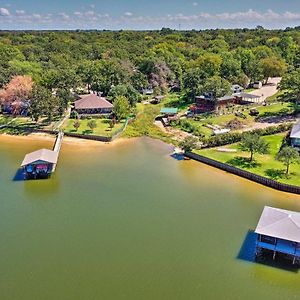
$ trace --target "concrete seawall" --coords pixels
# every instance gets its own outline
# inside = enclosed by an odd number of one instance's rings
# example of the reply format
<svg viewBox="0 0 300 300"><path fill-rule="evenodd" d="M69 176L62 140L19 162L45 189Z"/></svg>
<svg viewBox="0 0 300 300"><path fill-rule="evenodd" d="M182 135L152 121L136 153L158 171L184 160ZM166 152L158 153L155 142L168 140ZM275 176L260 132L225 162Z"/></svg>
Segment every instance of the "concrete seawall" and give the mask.
<svg viewBox="0 0 300 300"><path fill-rule="evenodd" d="M291 193L295 194L300 195L300 187L298 186L290 185L279 182L247 171L215 160L205 157L195 153L189 152L185 152L185 156L189 158L211 166L230 173L244 178L266 186L280 191Z"/></svg>

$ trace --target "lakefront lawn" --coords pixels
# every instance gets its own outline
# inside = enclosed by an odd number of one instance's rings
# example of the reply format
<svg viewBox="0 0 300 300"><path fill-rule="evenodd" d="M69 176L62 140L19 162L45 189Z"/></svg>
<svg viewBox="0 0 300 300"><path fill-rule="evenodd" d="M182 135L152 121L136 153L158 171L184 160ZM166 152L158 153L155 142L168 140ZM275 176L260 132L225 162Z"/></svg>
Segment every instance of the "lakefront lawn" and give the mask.
<svg viewBox="0 0 300 300"><path fill-rule="evenodd" d="M254 161L250 163L249 159L250 153L239 150L239 144L234 144L230 145L219 148L215 148L199 150L194 151L199 154L210 158L254 173L260 175L276 180L283 183L300 186L300 170L299 165L291 165L290 170L290 174L287 178L285 175L285 166L280 162L275 159L275 157L279 150L285 137L286 137L286 133L283 133L274 135L262 137L264 139L268 142L270 146L270 150L269 154L259 155L261 154L255 154Z"/></svg>
<svg viewBox="0 0 300 300"><path fill-rule="evenodd" d="M90 119L83 119L79 120L80 125L78 129L76 130L74 126L74 123L78 120L70 119L62 126L62 128L65 132L82 134L87 135L109 136L111 136L117 132L124 124L125 121L121 121L120 123L116 123L113 128L110 127L110 123L108 119L92 119L96 122L96 126L93 130L88 126L88 122L92 120Z"/></svg>

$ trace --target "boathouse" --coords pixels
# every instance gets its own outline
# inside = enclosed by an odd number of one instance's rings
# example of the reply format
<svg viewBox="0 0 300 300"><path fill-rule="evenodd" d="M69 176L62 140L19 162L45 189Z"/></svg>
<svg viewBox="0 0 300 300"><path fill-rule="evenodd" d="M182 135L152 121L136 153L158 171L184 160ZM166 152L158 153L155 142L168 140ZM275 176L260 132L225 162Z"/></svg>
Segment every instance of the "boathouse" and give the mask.
<svg viewBox="0 0 300 300"><path fill-rule="evenodd" d="M21 165L22 169L23 167L24 173L26 178L40 178L49 177L56 165L57 164L59 152L46 149L42 149L35 151L26 155Z"/></svg>
<svg viewBox="0 0 300 300"><path fill-rule="evenodd" d="M266 206L264 209L257 226L255 232L258 236L256 246L256 256L260 255L263 251L271 252L274 260L277 254L281 254L285 257L290 259L294 264L300 261L300 213Z"/></svg>

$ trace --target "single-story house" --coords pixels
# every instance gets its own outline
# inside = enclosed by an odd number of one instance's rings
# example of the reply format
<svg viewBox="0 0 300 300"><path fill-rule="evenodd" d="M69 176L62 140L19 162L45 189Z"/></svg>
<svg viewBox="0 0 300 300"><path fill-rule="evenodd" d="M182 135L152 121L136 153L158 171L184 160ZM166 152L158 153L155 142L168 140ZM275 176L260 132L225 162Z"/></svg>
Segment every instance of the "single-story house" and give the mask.
<svg viewBox="0 0 300 300"><path fill-rule="evenodd" d="M58 160L58 153L59 152L46 149L42 149L35 151L26 155L21 165L21 166L24 170L26 176L29 177L40 177L49 176L52 172L54 165L56 165Z"/></svg>
<svg viewBox="0 0 300 300"><path fill-rule="evenodd" d="M80 96L80 99L74 102L74 110L79 114L108 114L112 113L113 109L113 104L109 102L106 98L98 96L99 95L94 94L90 94L88 95Z"/></svg>
<svg viewBox="0 0 300 300"><path fill-rule="evenodd" d="M10 114L23 116L27 116L28 114L29 109L30 105L30 100L26 100L22 101L21 100L17 100L10 103L4 103L2 106L2 111L5 113Z"/></svg>
<svg viewBox="0 0 300 300"><path fill-rule="evenodd" d="M235 97L237 97L239 102L242 104L253 103L262 103L262 97L260 96L241 92L243 93L239 93L235 94Z"/></svg>
<svg viewBox="0 0 300 300"><path fill-rule="evenodd" d="M291 132L290 137L292 147L296 147L300 149L300 119L293 127Z"/></svg>
<svg viewBox="0 0 300 300"><path fill-rule="evenodd" d="M285 256L290 258L294 263L300 259L300 213L266 206L263 211L258 224L255 231L257 235L256 252L257 255L263 251L270 252L273 254L273 258L274 260L277 254L281 254Z"/></svg>

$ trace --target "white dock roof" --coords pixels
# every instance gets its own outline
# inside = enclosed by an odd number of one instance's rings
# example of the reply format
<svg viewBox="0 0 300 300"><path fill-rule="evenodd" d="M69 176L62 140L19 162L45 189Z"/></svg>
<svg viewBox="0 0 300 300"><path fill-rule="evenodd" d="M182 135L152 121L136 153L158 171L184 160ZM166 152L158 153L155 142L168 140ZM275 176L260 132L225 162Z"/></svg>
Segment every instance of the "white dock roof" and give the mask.
<svg viewBox="0 0 300 300"><path fill-rule="evenodd" d="M58 152L46 149L41 149L36 151L35 151L26 155L21 165L22 167L35 162L38 161L43 161L49 163L56 164L58 159Z"/></svg>
<svg viewBox="0 0 300 300"><path fill-rule="evenodd" d="M261 216L258 224L256 228L255 233L273 237L286 240L300 243L300 213L271 207L265 206L265 207Z"/></svg>

